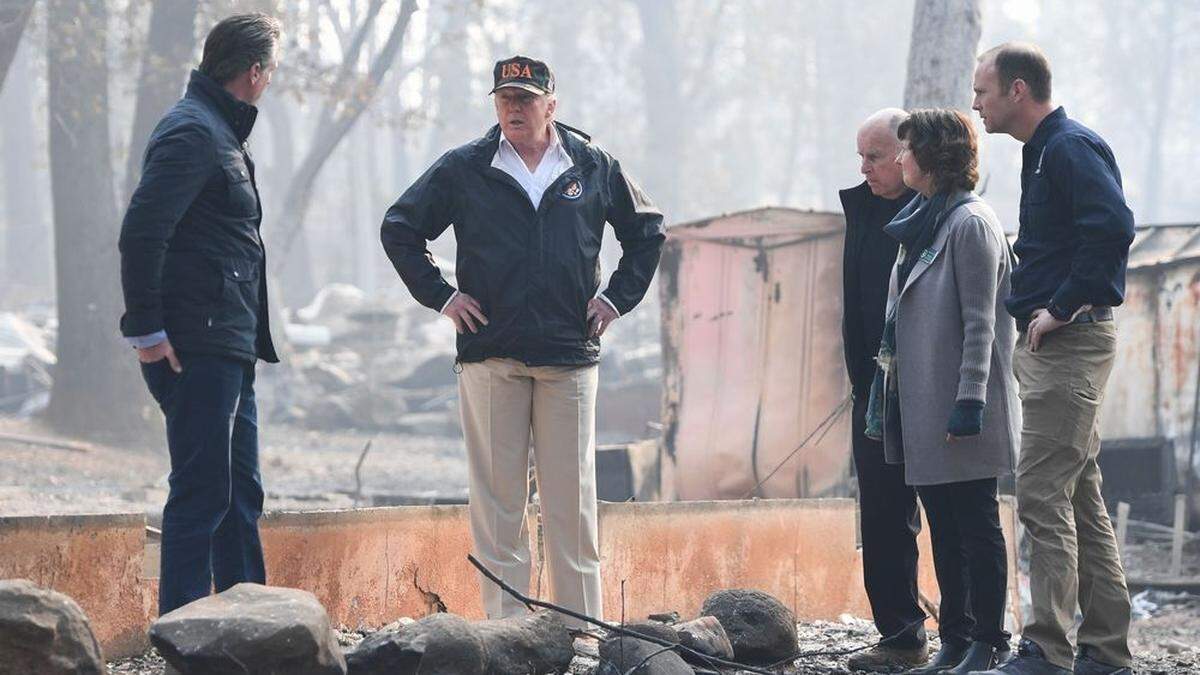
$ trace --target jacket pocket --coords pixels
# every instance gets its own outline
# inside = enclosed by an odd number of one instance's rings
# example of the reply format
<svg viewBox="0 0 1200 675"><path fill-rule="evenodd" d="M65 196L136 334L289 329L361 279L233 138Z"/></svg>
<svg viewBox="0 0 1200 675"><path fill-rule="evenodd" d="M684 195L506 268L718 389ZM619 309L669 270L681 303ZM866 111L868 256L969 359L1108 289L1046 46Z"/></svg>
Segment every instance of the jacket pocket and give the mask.
<svg viewBox="0 0 1200 675"><path fill-rule="evenodd" d="M240 216L257 216L257 200L247 167L240 158L226 161L222 166L226 179L229 205L232 211Z"/></svg>
<svg viewBox="0 0 1200 675"><path fill-rule="evenodd" d="M211 327L228 329L253 336L256 330L259 300L260 268L256 261L237 259L221 260L221 278L222 286L220 306L212 317Z"/></svg>

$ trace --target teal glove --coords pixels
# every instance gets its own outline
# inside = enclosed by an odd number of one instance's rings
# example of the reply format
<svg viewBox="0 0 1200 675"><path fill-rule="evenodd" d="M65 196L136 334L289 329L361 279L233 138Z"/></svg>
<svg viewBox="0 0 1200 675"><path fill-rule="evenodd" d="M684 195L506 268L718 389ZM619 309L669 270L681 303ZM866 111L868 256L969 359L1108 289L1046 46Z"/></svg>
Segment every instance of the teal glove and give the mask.
<svg viewBox="0 0 1200 675"><path fill-rule="evenodd" d="M964 437L980 435L982 429L984 402L976 400L958 400L952 411L948 426L948 434L957 437Z"/></svg>

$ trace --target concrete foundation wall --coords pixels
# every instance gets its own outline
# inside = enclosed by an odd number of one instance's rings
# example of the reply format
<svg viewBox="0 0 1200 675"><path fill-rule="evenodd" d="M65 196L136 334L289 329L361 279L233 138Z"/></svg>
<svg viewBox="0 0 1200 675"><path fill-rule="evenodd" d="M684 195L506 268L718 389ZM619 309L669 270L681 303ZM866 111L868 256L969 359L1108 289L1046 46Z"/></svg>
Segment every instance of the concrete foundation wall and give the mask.
<svg viewBox="0 0 1200 675"><path fill-rule="evenodd" d="M0 579L22 578L66 594L77 602L90 619L93 630L107 655L115 656L140 653L148 647L147 629L157 603L157 583L143 579L142 565L145 542L145 517L141 514L104 514L43 517L0 517Z"/></svg>
<svg viewBox="0 0 1200 675"><path fill-rule="evenodd" d="M694 617L708 594L720 588L754 588L771 593L793 609L800 619L835 619L842 613L870 616L862 586L861 555L855 544L855 501L843 499L601 504L600 521L606 619L635 619L653 612L676 611ZM311 590L327 608L335 625L378 627L403 616L421 617L438 607L472 618L482 618L478 576L465 558L471 546L466 506L433 506L268 514L261 525L270 584ZM87 613L108 658L143 652L157 600L156 560L142 560L146 550L144 519L140 514L22 518L0 518L0 578L26 578L74 597ZM937 602L927 534L922 533L921 586L925 595ZM538 593L539 566L534 515L531 508L532 592ZM1002 510L1009 541L1013 597L1016 593L1011 503ZM547 575L543 573L540 596L548 600Z"/></svg>

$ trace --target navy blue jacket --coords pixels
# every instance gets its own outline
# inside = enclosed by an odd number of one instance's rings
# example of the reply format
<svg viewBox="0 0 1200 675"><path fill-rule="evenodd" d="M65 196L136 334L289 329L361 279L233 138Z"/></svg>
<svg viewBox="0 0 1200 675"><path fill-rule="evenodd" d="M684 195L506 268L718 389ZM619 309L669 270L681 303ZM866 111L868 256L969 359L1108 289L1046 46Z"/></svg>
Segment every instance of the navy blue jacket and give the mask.
<svg viewBox="0 0 1200 675"><path fill-rule="evenodd" d="M599 256L605 222L611 224L622 247L622 257L603 294L623 316L640 303L656 270L665 236L662 214L619 164L578 131L558 124L559 137L574 164L547 189L537 209L515 179L491 165L500 140L498 124L483 137L444 154L388 209L381 228L382 245L402 280L417 301L438 312L454 292L433 263L426 245L453 224L457 249L456 275L460 290L479 301L489 324L457 336L458 361L475 362L494 357L509 357L531 365L583 366L599 361L599 340L588 335L587 306L601 284Z"/></svg>
<svg viewBox="0 0 1200 675"><path fill-rule="evenodd" d="M257 116L257 109L236 99L217 82L194 70L185 95L159 122L148 141L141 178L124 217L120 236L121 274L126 311L120 322L122 333L129 337L145 336L164 330L176 351L221 355L246 360L278 361L269 331L264 249L260 238L261 206L254 175L254 165L244 144Z"/></svg>
<svg viewBox="0 0 1200 675"><path fill-rule="evenodd" d="M1018 320L1028 320L1035 309L1046 308L1057 318L1067 321L1081 305L1116 306L1123 303L1128 249L1134 238L1134 218L1123 196L1120 173L1112 150L1098 134L1066 116L1061 107L1046 117L1024 147L1021 181L1020 228L1014 250L1020 260L1012 274L1012 293L1006 302L1009 313Z"/></svg>

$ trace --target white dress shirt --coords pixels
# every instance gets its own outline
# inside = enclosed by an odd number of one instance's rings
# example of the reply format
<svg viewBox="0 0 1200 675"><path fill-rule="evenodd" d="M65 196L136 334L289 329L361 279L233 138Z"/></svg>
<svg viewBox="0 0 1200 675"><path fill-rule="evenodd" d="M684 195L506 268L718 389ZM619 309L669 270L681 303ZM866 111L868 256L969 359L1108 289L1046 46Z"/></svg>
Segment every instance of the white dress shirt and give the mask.
<svg viewBox="0 0 1200 675"><path fill-rule="evenodd" d="M563 147L557 129L552 127L550 144L545 151L536 168L531 171L509 140L501 133L497 150L491 162L491 166L505 172L518 182L527 194L535 210L539 207L543 194L562 174L573 166L573 161Z"/></svg>
<svg viewBox="0 0 1200 675"><path fill-rule="evenodd" d="M550 143L536 167L531 171L515 148L501 130L499 145L490 165L504 172L513 178L525 191L534 209L538 209L544 193L560 176L575 164L563 146L557 129L552 124ZM601 293L597 296L607 304L620 317L620 313L610 300ZM456 290L441 308L442 313L453 299L460 293Z"/></svg>

